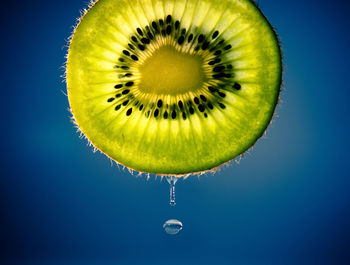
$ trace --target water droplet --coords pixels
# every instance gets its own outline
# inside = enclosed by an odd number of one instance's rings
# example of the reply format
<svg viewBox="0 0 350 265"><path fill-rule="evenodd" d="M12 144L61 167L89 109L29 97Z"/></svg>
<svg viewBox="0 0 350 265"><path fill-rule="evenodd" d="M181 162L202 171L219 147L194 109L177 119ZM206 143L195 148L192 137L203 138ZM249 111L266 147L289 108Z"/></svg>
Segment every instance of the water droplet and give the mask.
<svg viewBox="0 0 350 265"><path fill-rule="evenodd" d="M170 219L164 223L163 227L166 232L166 233L174 235L178 233L181 229L182 230L183 225L182 224L179 220L174 219Z"/></svg>
<svg viewBox="0 0 350 265"><path fill-rule="evenodd" d="M177 181L177 178L173 176L167 176L166 178L170 186L170 204L171 206L175 206L176 205L175 198L175 185Z"/></svg>

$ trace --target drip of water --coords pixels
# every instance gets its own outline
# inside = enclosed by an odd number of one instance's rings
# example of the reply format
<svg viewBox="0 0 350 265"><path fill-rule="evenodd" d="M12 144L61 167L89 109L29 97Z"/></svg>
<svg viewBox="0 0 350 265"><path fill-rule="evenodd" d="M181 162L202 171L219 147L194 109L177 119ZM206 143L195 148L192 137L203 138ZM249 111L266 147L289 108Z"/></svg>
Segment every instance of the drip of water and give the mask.
<svg viewBox="0 0 350 265"><path fill-rule="evenodd" d="M182 224L179 220L174 219L170 219L164 223L163 227L166 232L166 233L174 235L178 233L181 229L182 230L183 225Z"/></svg>
<svg viewBox="0 0 350 265"><path fill-rule="evenodd" d="M167 233L173 235L177 234L180 230L182 230L183 225L182 225L181 221L174 219L170 219L164 223L163 227L166 232ZM170 206L174 206L176 205L175 198L175 185L178 179L176 177L172 176L167 176L166 179L170 186Z"/></svg>
<svg viewBox="0 0 350 265"><path fill-rule="evenodd" d="M176 205L175 198L175 185L177 181L177 178L173 176L167 176L166 178L170 186L170 204L171 206L175 206Z"/></svg>

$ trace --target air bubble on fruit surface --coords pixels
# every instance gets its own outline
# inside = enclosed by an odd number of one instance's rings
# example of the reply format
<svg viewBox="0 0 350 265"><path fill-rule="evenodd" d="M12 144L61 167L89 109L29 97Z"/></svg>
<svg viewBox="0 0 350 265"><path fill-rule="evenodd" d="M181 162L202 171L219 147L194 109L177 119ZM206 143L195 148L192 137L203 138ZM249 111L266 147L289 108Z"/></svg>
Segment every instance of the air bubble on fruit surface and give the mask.
<svg viewBox="0 0 350 265"><path fill-rule="evenodd" d="M170 204L171 206L175 206L176 205L175 198L175 185L177 181L177 178L173 176L167 176L166 178L170 186Z"/></svg>
<svg viewBox="0 0 350 265"><path fill-rule="evenodd" d="M180 230L182 230L183 225L182 224L179 220L173 219L169 219L171 220L167 220L164 224L163 227L166 233L169 234L173 235L177 234Z"/></svg>

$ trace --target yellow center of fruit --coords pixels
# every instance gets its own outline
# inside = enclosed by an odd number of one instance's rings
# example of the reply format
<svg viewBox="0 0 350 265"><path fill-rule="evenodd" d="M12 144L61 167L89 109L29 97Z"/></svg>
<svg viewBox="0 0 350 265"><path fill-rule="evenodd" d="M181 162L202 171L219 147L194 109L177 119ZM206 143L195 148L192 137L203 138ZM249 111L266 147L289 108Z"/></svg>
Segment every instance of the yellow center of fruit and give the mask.
<svg viewBox="0 0 350 265"><path fill-rule="evenodd" d="M191 91L195 91L201 88L206 80L205 74L203 70L203 59L201 55L191 54L185 53L181 51L177 51L172 45L163 45L157 49L140 65L139 70L141 77L139 85L139 89L145 93L164 94L174 95L175 94L182 94Z"/></svg>

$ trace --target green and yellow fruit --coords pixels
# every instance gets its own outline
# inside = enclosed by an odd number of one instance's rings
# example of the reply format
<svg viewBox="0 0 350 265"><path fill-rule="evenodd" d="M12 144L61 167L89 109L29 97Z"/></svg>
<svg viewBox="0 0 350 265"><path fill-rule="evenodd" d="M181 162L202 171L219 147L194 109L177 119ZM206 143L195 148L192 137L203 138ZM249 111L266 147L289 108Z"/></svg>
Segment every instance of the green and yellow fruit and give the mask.
<svg viewBox="0 0 350 265"><path fill-rule="evenodd" d="M178 175L209 170L237 157L251 147L265 131L273 115L279 96L282 69L280 48L276 35L268 21L251 0L100 0L93 4L85 14L76 28L69 47L67 66L67 87L70 106L75 120L81 130L93 145L115 161L127 167L138 171L164 175Z"/></svg>

